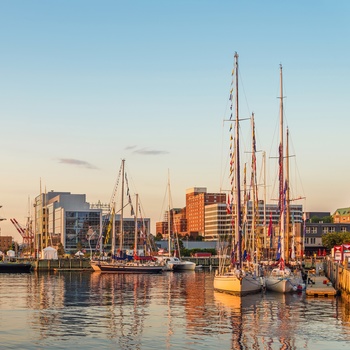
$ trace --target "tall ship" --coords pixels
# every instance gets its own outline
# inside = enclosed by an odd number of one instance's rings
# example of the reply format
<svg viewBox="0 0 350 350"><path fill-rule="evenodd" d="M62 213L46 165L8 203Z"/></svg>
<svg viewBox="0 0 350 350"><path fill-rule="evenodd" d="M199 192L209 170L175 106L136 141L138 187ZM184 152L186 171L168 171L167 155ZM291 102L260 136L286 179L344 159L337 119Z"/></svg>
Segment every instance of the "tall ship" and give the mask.
<svg viewBox="0 0 350 350"><path fill-rule="evenodd" d="M138 201L138 195L136 195L136 212L132 207L132 211L134 214L135 223L134 246L133 255L127 255L124 246L123 212L124 206L124 182L126 178L125 169L125 161L123 158L121 166L121 207L119 241L119 248L117 252L116 245L115 214L115 203L113 199L111 203L112 208L109 226L112 232L111 251L111 257L105 260L105 257L101 257L91 260L91 266L94 271L105 273L120 273L124 274L128 273L147 274L161 273L163 271L163 267L151 256L146 256L146 249L143 250L143 255L139 255L138 244L139 233L137 220L139 204ZM132 204L128 186L127 186L127 192L129 204ZM98 240L102 242L102 237Z"/></svg>
<svg viewBox="0 0 350 350"><path fill-rule="evenodd" d="M234 57L235 61L234 65L234 69L232 73L232 83L230 92L231 110L235 109L235 122L234 133L230 135L230 139L234 141L234 146L230 153L230 165L231 183L232 187L230 193L233 197L234 205L235 209L231 211L232 217L231 221L232 225L231 233L226 245L222 245L219 260L219 267L214 277L214 290L241 296L257 293L262 290L263 281L256 266L243 265L243 250L242 239L241 194L240 161L239 119L238 80L238 55L236 51ZM223 260L226 260L227 251L230 251L231 264L228 269ZM233 98L233 90L235 90L235 98ZM235 100L235 104L233 107L233 100ZM230 119L233 122L231 113ZM230 132L233 129L230 125Z"/></svg>
<svg viewBox="0 0 350 350"><path fill-rule="evenodd" d="M283 109L283 84L282 65L280 65L280 131L279 154L279 211L280 215L279 226L279 233L276 260L278 262L278 266L269 271L265 279L266 289L274 292L283 293L288 293L297 290L302 284L301 274L292 271L286 264L289 260L289 251L288 247L289 235L289 219L286 223L286 218L289 218L289 196L288 151L288 129L287 132L287 150L285 155L284 144ZM292 258L295 258L294 245L292 243ZM294 231L294 223L293 225L293 233Z"/></svg>

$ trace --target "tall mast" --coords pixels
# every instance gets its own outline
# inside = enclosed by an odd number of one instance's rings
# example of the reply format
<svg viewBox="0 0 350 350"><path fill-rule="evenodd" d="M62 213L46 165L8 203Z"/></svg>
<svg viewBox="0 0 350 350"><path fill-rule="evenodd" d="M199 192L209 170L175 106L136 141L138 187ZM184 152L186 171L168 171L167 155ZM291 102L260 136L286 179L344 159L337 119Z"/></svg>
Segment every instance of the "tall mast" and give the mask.
<svg viewBox="0 0 350 350"><path fill-rule="evenodd" d="M286 161L285 159L286 165L286 174L285 178L286 194L286 199L285 203L286 209L286 242L285 240L286 262L290 261L289 260L289 243L290 227L289 229L290 223L290 201L289 180L289 130L287 127L286 134Z"/></svg>
<svg viewBox="0 0 350 350"><path fill-rule="evenodd" d="M111 215L112 225L112 243L111 247L112 253L112 257L116 256L115 255L116 239L116 231L115 222L116 214L115 216L116 208L116 204L114 200L112 203L112 211ZM101 248L102 246L102 239L101 241Z"/></svg>
<svg viewBox="0 0 350 350"><path fill-rule="evenodd" d="M283 158L284 154L283 135L283 81L282 70L282 66L280 63L280 122L280 133L279 156L279 199L280 221L280 235L281 253L281 257L285 260L284 241L285 232L284 211L284 165Z"/></svg>
<svg viewBox="0 0 350 350"><path fill-rule="evenodd" d="M169 169L168 172L168 252L169 258L171 255L171 233L170 235L171 229L171 225L170 208L171 202L170 185L170 178Z"/></svg>
<svg viewBox="0 0 350 350"><path fill-rule="evenodd" d="M138 217L138 194L136 194L136 204L135 221L135 226L134 247L134 256L137 256L137 251L138 235L137 223Z"/></svg>
<svg viewBox="0 0 350 350"><path fill-rule="evenodd" d="M263 151L263 158L264 176L264 184L263 182L264 190L264 204L263 209L264 215L263 213L264 218L263 219L264 225L263 223L264 231L264 253L266 253L266 247L267 249L266 241L267 243L266 217L266 153L267 152Z"/></svg>
<svg viewBox="0 0 350 350"><path fill-rule="evenodd" d="M235 132L235 181L236 203L236 209L235 232L238 252L237 256L238 262L238 267L241 268L242 266L242 253L241 230L241 202L240 179L240 162L239 139L239 112L238 89L238 55L236 51L234 56L235 60L235 67L236 89L236 106L235 111L236 115Z"/></svg>
<svg viewBox="0 0 350 350"><path fill-rule="evenodd" d="M125 172L125 161L123 158L122 163L122 179L121 198L121 206L120 225L120 249L122 252L123 248L124 237L123 226L123 219L124 201L124 190Z"/></svg>
<svg viewBox="0 0 350 350"><path fill-rule="evenodd" d="M256 243L256 234L255 230L256 230L257 204L257 196L256 169L256 151L255 132L255 128L254 113L252 113L251 121L252 127L252 167L251 171L252 173L251 177L252 197L252 222L251 227L252 253L256 260L258 256L255 256L255 252L258 248L258 245Z"/></svg>

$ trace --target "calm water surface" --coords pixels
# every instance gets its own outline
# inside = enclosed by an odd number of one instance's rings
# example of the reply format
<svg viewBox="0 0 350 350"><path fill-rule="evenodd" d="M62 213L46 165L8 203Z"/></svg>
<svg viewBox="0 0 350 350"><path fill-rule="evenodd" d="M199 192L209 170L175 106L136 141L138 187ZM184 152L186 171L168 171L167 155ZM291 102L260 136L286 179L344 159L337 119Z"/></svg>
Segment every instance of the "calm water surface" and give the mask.
<svg viewBox="0 0 350 350"><path fill-rule="evenodd" d="M35 273L27 275L0 274L0 349L93 349L208 349L350 349L350 317L349 304L340 298L306 298L304 294L283 295L268 293L241 298L213 292L213 272L198 271L182 273L167 272L160 275L124 275L81 272Z"/></svg>

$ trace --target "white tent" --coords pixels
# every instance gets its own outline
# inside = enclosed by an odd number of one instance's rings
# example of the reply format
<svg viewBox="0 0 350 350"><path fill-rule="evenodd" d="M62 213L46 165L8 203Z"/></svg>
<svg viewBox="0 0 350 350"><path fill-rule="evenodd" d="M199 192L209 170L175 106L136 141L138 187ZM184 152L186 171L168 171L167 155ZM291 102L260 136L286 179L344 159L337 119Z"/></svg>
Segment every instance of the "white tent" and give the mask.
<svg viewBox="0 0 350 350"><path fill-rule="evenodd" d="M80 251L79 251L75 253L75 256L85 256L83 255L85 254Z"/></svg>
<svg viewBox="0 0 350 350"><path fill-rule="evenodd" d="M7 252L7 256L11 257L15 257L15 251L11 250L8 250Z"/></svg>
<svg viewBox="0 0 350 350"><path fill-rule="evenodd" d="M54 248L49 246L42 250L41 258L43 259L50 260L56 260L58 259L57 250Z"/></svg>

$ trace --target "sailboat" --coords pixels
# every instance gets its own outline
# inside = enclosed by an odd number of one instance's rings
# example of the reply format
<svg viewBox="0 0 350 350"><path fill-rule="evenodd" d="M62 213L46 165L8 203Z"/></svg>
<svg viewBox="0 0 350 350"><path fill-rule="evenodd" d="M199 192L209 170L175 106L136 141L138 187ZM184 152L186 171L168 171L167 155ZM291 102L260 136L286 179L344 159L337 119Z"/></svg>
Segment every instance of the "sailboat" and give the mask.
<svg viewBox="0 0 350 350"><path fill-rule="evenodd" d="M232 233L231 247L232 251L231 256L231 267L227 270L224 264L219 262L219 267L214 277L214 290L242 296L260 292L262 288L262 282L256 271L251 271L243 268L242 243L241 201L240 169L239 130L238 88L238 55L236 51L234 56L235 60L235 66L232 75L235 75L235 125L234 148L234 152L231 152L231 158L230 163L231 167L231 174L234 174L232 184L233 186L232 191L235 195L235 211L232 210L232 221L234 224L234 236ZM230 92L231 110L233 109L233 95L232 97L233 85ZM220 253L220 258L225 259L227 255ZM232 166L235 168L232 172Z"/></svg>
<svg viewBox="0 0 350 350"><path fill-rule="evenodd" d="M137 249L138 237L137 221L138 205L138 199L136 204L135 227L134 250L134 258L131 262L129 259L120 259L125 258L123 246L124 244L123 219L124 197L125 161L123 158L122 163L122 189L121 194L122 198L121 202L120 231L119 241L120 245L118 256L115 253L115 245L116 241L114 207L112 213L112 258L110 261L102 260L91 261L91 265L94 271L113 273L142 273L146 274L161 273L163 269L159 264L152 260L148 259L140 259ZM131 199L129 195L129 202L131 205ZM114 202L112 206L116 206Z"/></svg>
<svg viewBox="0 0 350 350"><path fill-rule="evenodd" d="M175 256L171 257L167 264L173 271L194 271L196 267L196 263L190 261L182 260L180 254L179 241L177 233L176 234L176 244L178 248L178 249L174 250L177 251L179 256Z"/></svg>
<svg viewBox="0 0 350 350"><path fill-rule="evenodd" d="M288 193L289 189L288 178L288 163L287 166L287 175L285 180L284 169L284 151L283 132L284 134L283 125L283 88L282 65L280 65L280 132L279 155L279 201L280 223L276 260L278 260L278 267L272 269L269 274L265 279L266 289L272 291L280 293L288 293L297 290L301 282L300 277L293 274L290 268L286 264L286 253L289 254L288 249L285 248L285 239L288 246L289 233L289 222L285 223L286 217L286 213L289 209L288 204L289 204ZM288 153L286 156L286 162L288 162ZM288 130L287 132L287 139L288 137Z"/></svg>
<svg viewBox="0 0 350 350"><path fill-rule="evenodd" d="M177 249L174 250L174 256L171 255L171 226L172 228L171 221L171 202L170 181L170 177L168 174L168 182L167 186L168 198L168 256L157 256L158 261L164 265L164 270L179 271L194 271L196 267L196 263L190 261L182 260L180 256L180 248L178 236L177 231L174 232L175 236L176 245ZM178 256L176 256L176 252L178 252Z"/></svg>

